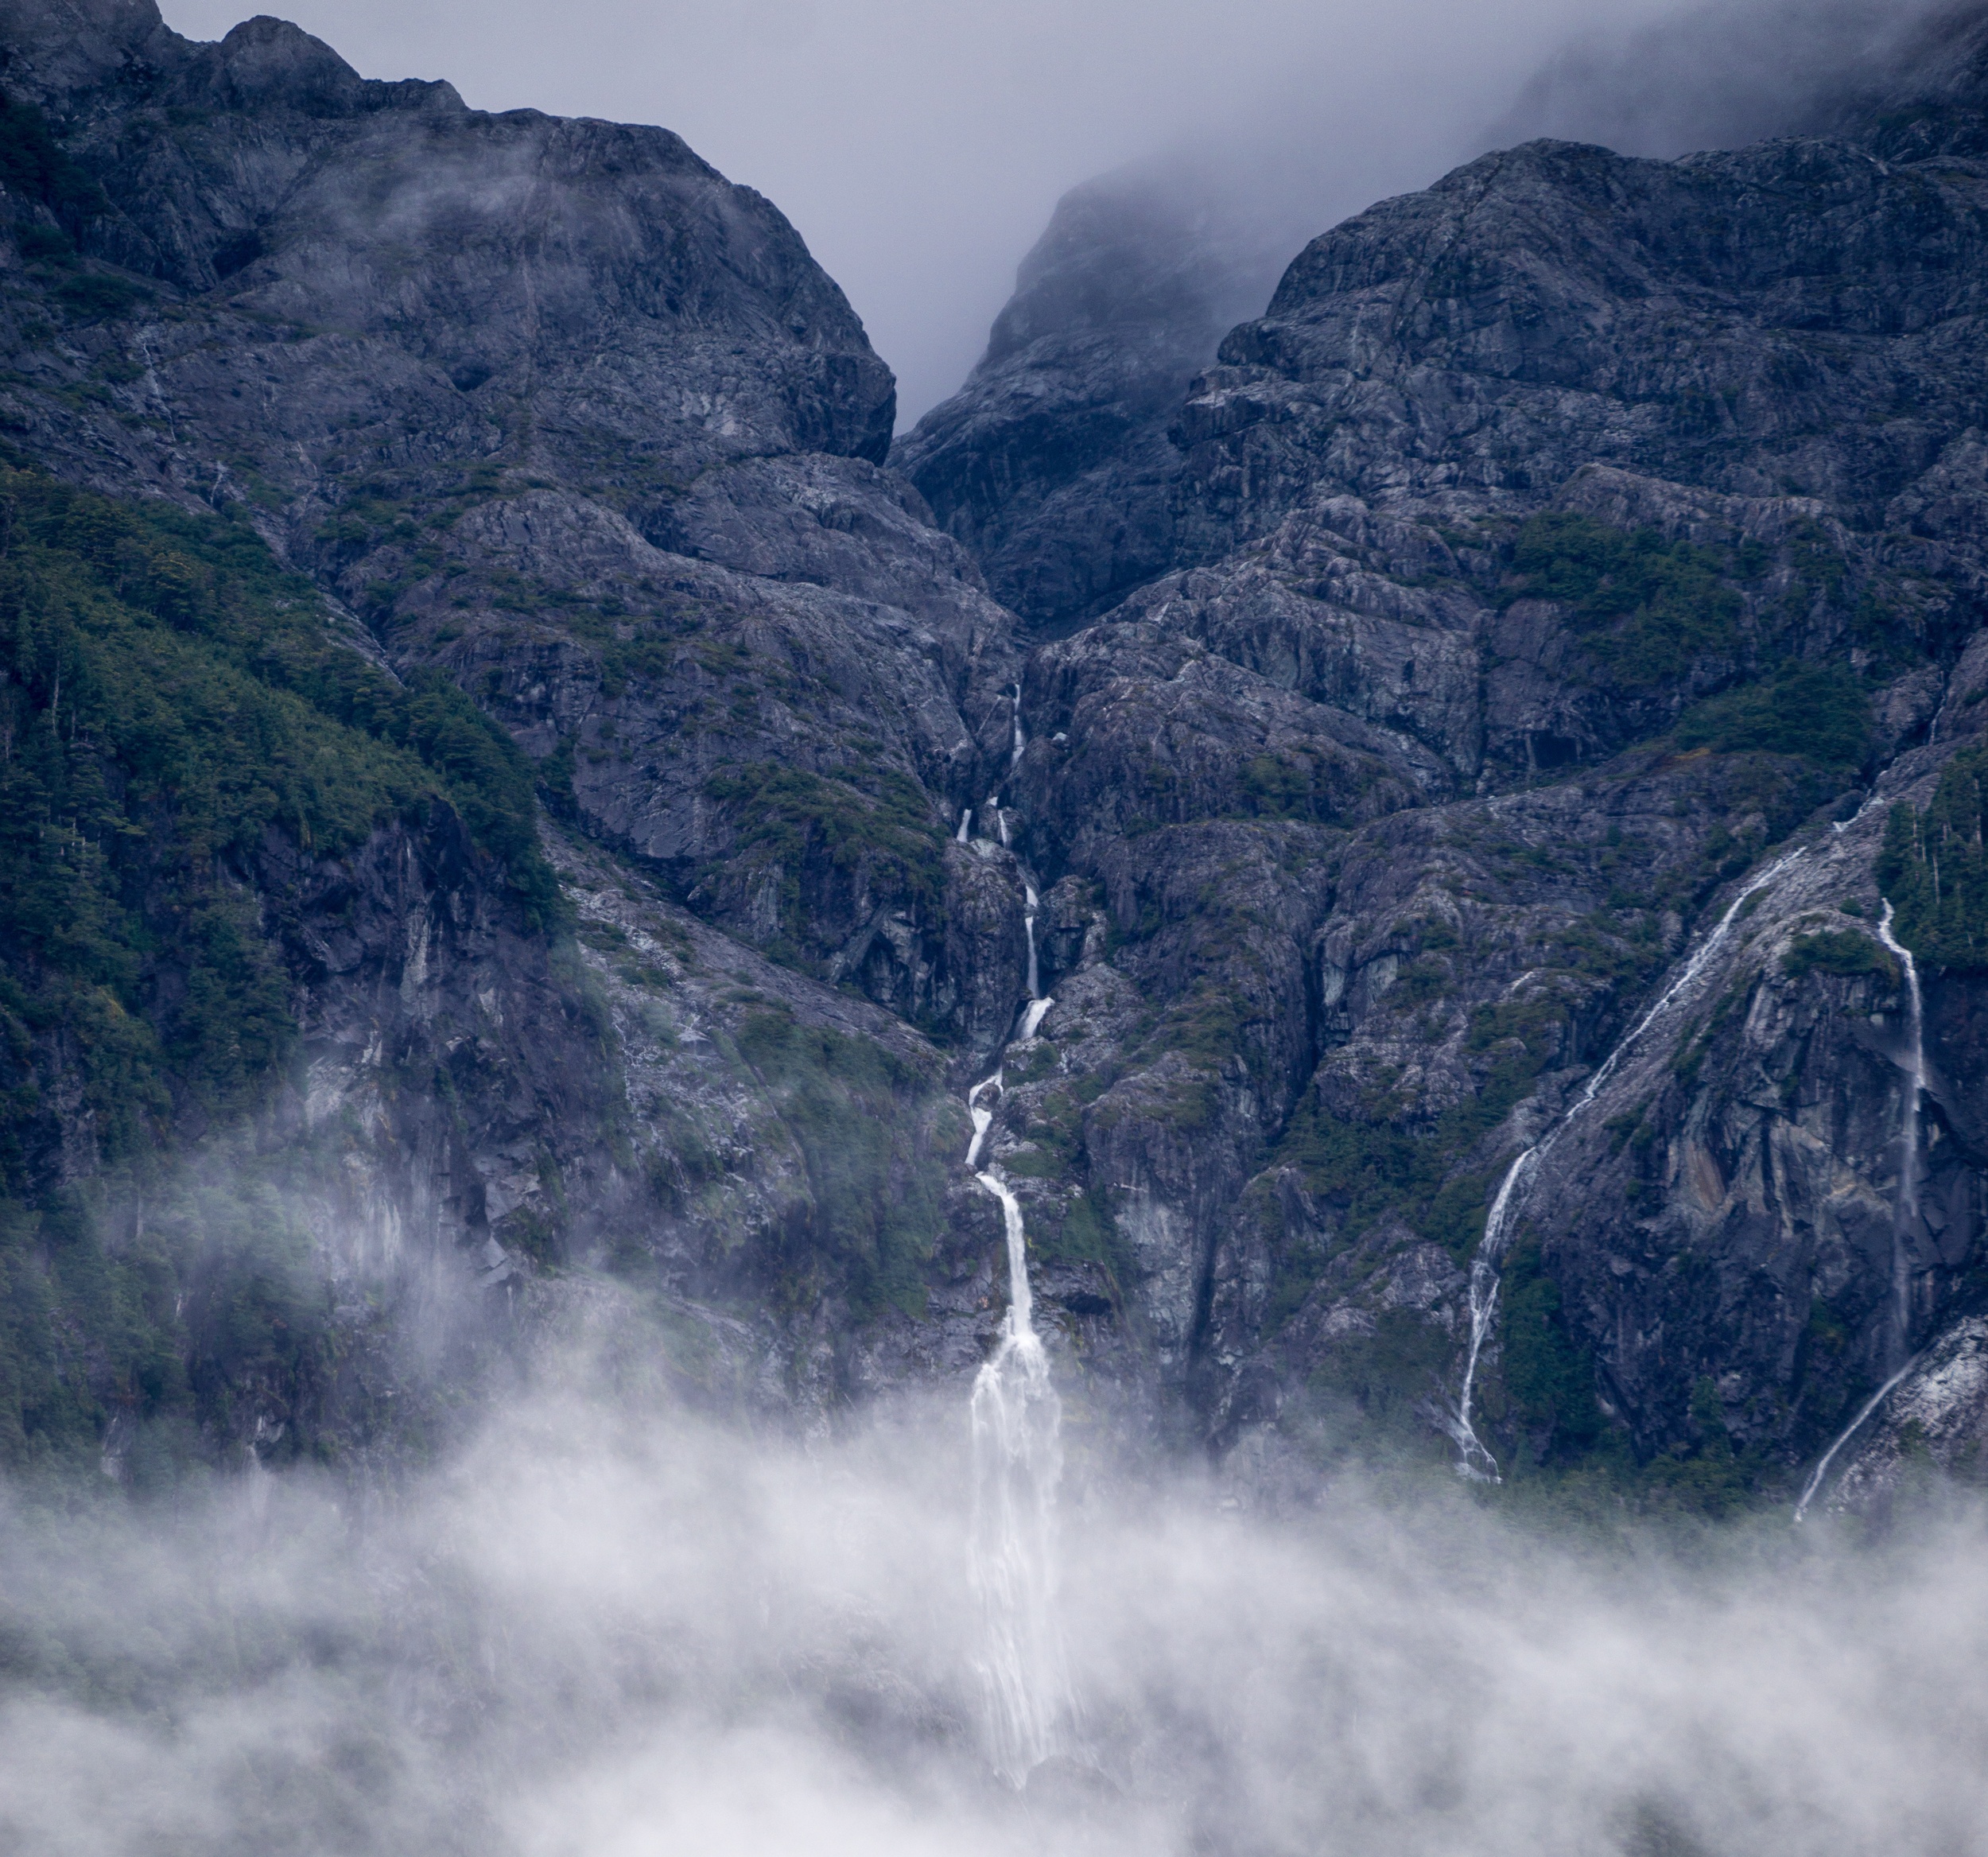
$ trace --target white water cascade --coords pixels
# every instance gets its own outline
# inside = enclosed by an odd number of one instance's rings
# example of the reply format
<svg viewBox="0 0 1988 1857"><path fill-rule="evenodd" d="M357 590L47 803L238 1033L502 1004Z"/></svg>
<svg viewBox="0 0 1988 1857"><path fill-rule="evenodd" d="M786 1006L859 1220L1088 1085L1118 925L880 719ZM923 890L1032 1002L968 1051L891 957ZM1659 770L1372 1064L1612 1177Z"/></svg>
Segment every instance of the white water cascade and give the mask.
<svg viewBox="0 0 1988 1857"><path fill-rule="evenodd" d="M977 1666L986 1694L992 1765L1003 1780L1019 1789L1032 1770L1057 1750L1070 1709L1061 1637L1055 1618L1054 1502L1062 1470L1060 1401L1050 1381L1046 1354L1035 1327L1023 1211L1015 1194L996 1171L978 1167L1004 1074L1000 1069L969 1090L967 1104L973 1132L965 1164L1002 1208L1008 1270L1008 1303L995 1352L977 1374L970 1403L973 1490L969 1575L981 1611L982 1645ZM1029 1000L1018 1033L1021 1043L1032 1039L1054 1000L1041 997L1034 928L1039 900L1032 885L1025 884Z"/></svg>
<svg viewBox="0 0 1988 1857"><path fill-rule="evenodd" d="M1916 1356L1897 1369L1858 1412L1855 1416L1825 1452L1808 1478L1798 1500L1792 1519L1800 1523L1823 1483L1831 1466L1843 1447L1878 1408L1917 1364Z"/></svg>
<svg viewBox="0 0 1988 1857"><path fill-rule="evenodd" d="M1905 978L1908 1002L1909 1053L1907 1097L1901 1117L1899 1185L1894 1210L1893 1328L1889 1364L1895 1366L1908 1352L1910 1331L1910 1284L1908 1233L1918 1220L1921 1136L1921 1100L1928 1084L1924 1037L1924 1002L1914 956L1893 934L1893 906L1885 900L1877 932L1881 942L1899 962Z"/></svg>
<svg viewBox="0 0 1988 1857"><path fill-rule="evenodd" d="M1647 1030L1695 985L1726 941L1748 901L1807 854L1799 849L1778 860L1742 889L1711 933L1671 985L1628 1032L1589 1079L1576 1100L1540 1140L1523 1151L1508 1169L1488 1215L1485 1230L1472 1262L1468 1294L1471 1334L1458 1404L1442 1427L1458 1447L1458 1473L1474 1481L1501 1481L1496 1459L1476 1432L1472 1414L1477 1371L1497 1311L1500 1285L1499 1265L1508 1238L1511 1218L1521 1183L1575 1117L1593 1102Z"/></svg>
<svg viewBox="0 0 1988 1857"><path fill-rule="evenodd" d="M1901 1115L1900 1173L1893 1212L1893 1294L1886 1362L1893 1370L1824 1452L1804 1486L1793 1513L1795 1521L1802 1521L1839 1454L1917 1364L1917 1357L1906 1357L1910 1339L1910 1276L1908 1236L1918 1218L1921 1140L1921 1099L1928 1086L1924 1049L1923 997L1913 955L1893 934L1894 906L1885 900L1877 932L1880 941L1899 962L1905 983L1908 1020L1908 1092Z"/></svg>
<svg viewBox="0 0 1988 1857"><path fill-rule="evenodd" d="M1054 1503L1062 1469L1060 1401L1050 1380L1046 1354L1034 1327L1022 1210L1011 1188L990 1169L976 1177L1003 1207L1009 1269L1009 1302L996 1352L977 1376L970 1404L974 1479L969 1575L980 1604L983 1634L979 1670L987 1696L992 1765L1002 1778L1019 1789L1035 1768L1058 1750L1068 1709L1068 1686L1055 1612Z"/></svg>
<svg viewBox="0 0 1988 1857"><path fill-rule="evenodd" d="M1013 688L1013 728L1011 759L1011 771L1020 763L1027 744L1022 720L1022 689L1019 682Z"/></svg>
<svg viewBox="0 0 1988 1857"><path fill-rule="evenodd" d="M970 806L963 809L956 836L956 841L962 845L968 844L969 837L973 810Z"/></svg>

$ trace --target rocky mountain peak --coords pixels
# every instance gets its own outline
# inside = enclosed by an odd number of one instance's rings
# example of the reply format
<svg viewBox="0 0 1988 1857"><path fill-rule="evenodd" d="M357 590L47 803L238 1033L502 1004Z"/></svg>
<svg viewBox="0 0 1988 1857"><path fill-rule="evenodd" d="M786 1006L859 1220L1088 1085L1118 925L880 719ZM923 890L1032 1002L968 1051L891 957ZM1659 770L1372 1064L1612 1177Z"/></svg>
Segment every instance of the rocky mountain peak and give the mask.
<svg viewBox="0 0 1988 1857"><path fill-rule="evenodd" d="M367 95L364 80L328 45L289 21L260 14L234 27L206 57L189 61L196 66L175 88L223 110L292 110L306 115L336 117L353 114Z"/></svg>

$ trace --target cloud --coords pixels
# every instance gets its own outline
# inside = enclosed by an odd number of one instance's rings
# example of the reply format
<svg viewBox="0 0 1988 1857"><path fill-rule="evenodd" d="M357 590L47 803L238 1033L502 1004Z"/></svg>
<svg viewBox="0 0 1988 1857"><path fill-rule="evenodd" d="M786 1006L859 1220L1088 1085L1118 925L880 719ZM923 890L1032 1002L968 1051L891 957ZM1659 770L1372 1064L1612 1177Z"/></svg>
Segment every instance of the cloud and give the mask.
<svg viewBox="0 0 1988 1857"><path fill-rule="evenodd" d="M1316 1504L1285 1515L1254 1513L1192 1471L1078 1451L1062 1505L1060 1611L1076 1700L1059 1757L1019 1795L988 1775L974 1663L980 1627L968 1581L965 1389L953 1387L810 1440L700 1417L553 1355L538 1360L535 1391L491 1405L476 1436L417 1475L298 1471L187 1485L155 1502L0 1506L0 1840L43 1854L470 1851L532 1857L755 1857L778 1848L872 1857L1035 1852L1568 1853L1888 1851L1971 1849L1988 1800L1988 1517L1957 1499L1870 1546L1773 1517L1712 1536L1547 1536L1444 1486L1386 1498L1344 1476Z"/></svg>
<svg viewBox="0 0 1988 1857"><path fill-rule="evenodd" d="M1974 0L1752 0L1752 4L1703 6L1652 26L1584 33L1556 52L1489 132L1500 142L1538 134L1602 142L1624 153L1662 157L1827 129L1843 105L1881 92L1936 44L1941 21L1983 13Z"/></svg>
<svg viewBox="0 0 1988 1857"><path fill-rule="evenodd" d="M1300 186L1332 215L1433 178L1592 9L1592 0L1400 0L1384 8L1355 0L764 0L711 5L675 0L297 0L285 10L372 77L447 76L479 107L525 107L666 124L727 173L776 200L850 296L884 358L899 372L907 417L953 389L976 358L1019 261L1064 190L1091 176L1182 140L1274 121L1284 137L1245 137L1268 185L1286 187L1302 163ZM165 0L169 22L193 37L218 37L243 10L239 0ZM1619 0L1628 17L1660 13L1660 0Z"/></svg>
<svg viewBox="0 0 1988 1857"><path fill-rule="evenodd" d="M957 387L1058 197L1090 176L1171 151L1199 150L1219 172L1218 191L1291 248L1378 197L1421 186L1497 140L1551 131L1660 153L1771 128L1789 94L1806 94L1930 7L1915 0L1746 0L1704 9L1670 1L1484 0L295 0L288 12L372 77L447 76L479 107L526 107L666 124L732 178L757 188L781 205L849 296L899 380L905 422ZM240 0L165 0L169 22L193 37L219 37L240 14Z"/></svg>

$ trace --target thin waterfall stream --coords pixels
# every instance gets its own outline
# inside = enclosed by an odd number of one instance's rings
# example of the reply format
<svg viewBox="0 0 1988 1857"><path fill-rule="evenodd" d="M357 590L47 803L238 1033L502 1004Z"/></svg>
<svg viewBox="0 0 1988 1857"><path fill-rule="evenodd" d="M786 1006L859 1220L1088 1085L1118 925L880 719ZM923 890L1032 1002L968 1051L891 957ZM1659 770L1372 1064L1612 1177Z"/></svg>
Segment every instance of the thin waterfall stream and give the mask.
<svg viewBox="0 0 1988 1857"><path fill-rule="evenodd" d="M1781 857L1743 888L1706 939L1679 975L1617 1045L1587 1082L1577 1098L1541 1137L1516 1156L1501 1183L1472 1263L1468 1289L1471 1334L1457 1404L1442 1426L1458 1449L1458 1473L1473 1481L1501 1482L1497 1460L1476 1432L1472 1410L1480 1361L1497 1312L1501 1281L1500 1266L1520 1187L1534 1167L1573 1121L1592 1103L1648 1028L1695 984L1710 961L1724 944L1748 901L1807 855L1800 849Z"/></svg>
<svg viewBox="0 0 1988 1857"><path fill-rule="evenodd" d="M1918 1356L1908 1356L1911 1324L1910 1257L1908 1239L1918 1219L1921 1140L1921 1101L1928 1087L1923 996L1913 954L1893 934L1894 906L1885 899L1877 932L1880 941L1899 963L1907 994L1908 1036L1906 1096L1901 1117L1899 1177L1893 1218L1892 1307L1886 1365L1893 1370L1823 1453L1808 1478L1796 1503L1793 1520L1801 1521L1825 1483L1830 1468L1846 1444L1880 1408L1917 1363Z"/></svg>
<svg viewBox="0 0 1988 1857"><path fill-rule="evenodd" d="M1035 1327L1023 1212L1013 1191L995 1167L980 1167L1005 1072L1000 1067L969 1090L966 1102L973 1131L965 1166L1002 1209L1009 1296L994 1352L977 1373L969 1404L973 1482L968 1571L980 1612L981 1644L977 1667L985 1694L992 1765L1002 1780L1019 1789L1037 1766L1059 1750L1070 1709L1062 1638L1055 1613L1054 1511L1062 1466L1060 1400L1052 1383L1046 1349ZM1035 927L1040 903L1034 886L1023 880L1027 999L1013 1042L1031 1042L1054 1000L1042 996ZM1015 756L1023 746L1017 688Z"/></svg>
<svg viewBox="0 0 1988 1857"><path fill-rule="evenodd" d="M1877 932L1881 942L1899 963L1906 986L1909 1044L1907 1097L1901 1116L1900 1174L1893 1219L1893 1302L1890 1365L1895 1366L1908 1350L1910 1331L1910 1284L1908 1234L1919 1218L1921 1100L1927 1087L1923 997L1914 956L1893 934L1894 906L1885 899Z"/></svg>

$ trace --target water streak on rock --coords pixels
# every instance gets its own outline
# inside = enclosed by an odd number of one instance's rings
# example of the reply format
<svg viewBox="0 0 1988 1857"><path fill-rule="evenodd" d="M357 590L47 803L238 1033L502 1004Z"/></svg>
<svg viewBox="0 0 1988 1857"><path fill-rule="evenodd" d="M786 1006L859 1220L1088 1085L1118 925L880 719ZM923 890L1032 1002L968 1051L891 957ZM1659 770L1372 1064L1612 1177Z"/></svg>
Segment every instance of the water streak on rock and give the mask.
<svg viewBox="0 0 1988 1857"><path fill-rule="evenodd" d="M1806 1482L1795 1509L1794 1520L1801 1521L1823 1486L1831 1465L1847 1443L1885 1402L1917 1362L1917 1357L1907 1358L1911 1329L1910 1254L1908 1240L1919 1218L1918 1186L1920 1161L1920 1099L1927 1086L1923 999L1914 956L1893 934L1894 906L1885 899L1877 930L1878 938L1900 964L1906 989L1908 1017L1908 1094L1901 1115L1900 1172L1893 1210L1893 1292L1888 1355L1894 1369L1825 1451Z"/></svg>
<svg viewBox="0 0 1988 1857"><path fill-rule="evenodd" d="M1794 1513L1794 1521L1801 1521L1822 1486L1831 1464L1846 1443L1877 1411L1917 1363L1916 1358L1898 1368L1859 1409L1855 1416L1823 1455L1804 1487Z"/></svg>
<svg viewBox="0 0 1988 1857"><path fill-rule="evenodd" d="M1885 899L1877 932L1880 940L1900 964L1905 983L1908 1019L1908 1094L1901 1117L1900 1171L1893 1222L1893 1306L1890 1358L1893 1364L1904 1358L1909 1345L1911 1287L1908 1237L1919 1217L1919 1179L1920 1167L1920 1102L1928 1084L1924 1047L1923 998L1914 956L1893 934L1893 905Z"/></svg>
<svg viewBox="0 0 1988 1857"><path fill-rule="evenodd" d="M1443 1428L1458 1447L1458 1473L1474 1481L1501 1481L1496 1459L1476 1432L1472 1415L1477 1372L1497 1310L1500 1264L1508 1241L1510 1222L1520 1183L1578 1115L1593 1102L1649 1028L1695 985L1712 958L1723 946L1747 903L1807 854L1800 849L1784 855L1743 888L1703 946L1590 1077L1574 1102L1540 1140L1523 1151L1508 1169L1487 1218L1485 1230L1472 1262L1468 1295L1471 1336L1457 1406L1443 1420Z"/></svg>

